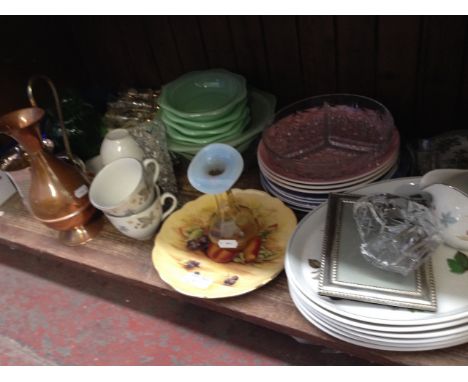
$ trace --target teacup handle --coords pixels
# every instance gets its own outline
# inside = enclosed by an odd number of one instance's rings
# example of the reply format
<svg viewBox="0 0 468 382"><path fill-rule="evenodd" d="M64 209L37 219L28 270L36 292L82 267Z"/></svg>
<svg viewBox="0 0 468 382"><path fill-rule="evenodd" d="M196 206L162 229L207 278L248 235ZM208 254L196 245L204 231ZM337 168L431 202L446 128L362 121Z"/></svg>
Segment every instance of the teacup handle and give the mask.
<svg viewBox="0 0 468 382"><path fill-rule="evenodd" d="M161 196L161 205L164 206L165 202L166 199L170 199L174 202L172 204L167 211L163 212L161 220L164 220L168 215L174 211L177 206L178 202L176 197L172 194L167 192L162 195Z"/></svg>
<svg viewBox="0 0 468 382"><path fill-rule="evenodd" d="M143 160L143 165L146 170L150 164L154 164L155 168L153 178L153 184L156 185L157 185L157 181L159 177L160 169L160 167L158 163L155 159L152 158L148 158Z"/></svg>

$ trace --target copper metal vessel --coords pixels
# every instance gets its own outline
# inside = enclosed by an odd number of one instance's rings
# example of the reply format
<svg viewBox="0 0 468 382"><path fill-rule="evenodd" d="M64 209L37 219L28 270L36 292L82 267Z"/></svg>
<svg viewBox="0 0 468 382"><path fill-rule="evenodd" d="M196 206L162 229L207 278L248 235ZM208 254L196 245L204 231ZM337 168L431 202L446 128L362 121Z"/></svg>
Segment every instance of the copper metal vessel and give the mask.
<svg viewBox="0 0 468 382"><path fill-rule="evenodd" d="M45 114L44 109L33 107L15 111L0 117L0 131L14 138L28 154L28 159L30 163L31 183L29 194L29 201L31 212L35 218L51 228L60 231L59 237L62 242L68 245L75 245L82 244L92 239L100 230L102 226L101 213L92 206L88 198L88 180L76 167L58 159L44 150L42 146L39 125Z"/></svg>

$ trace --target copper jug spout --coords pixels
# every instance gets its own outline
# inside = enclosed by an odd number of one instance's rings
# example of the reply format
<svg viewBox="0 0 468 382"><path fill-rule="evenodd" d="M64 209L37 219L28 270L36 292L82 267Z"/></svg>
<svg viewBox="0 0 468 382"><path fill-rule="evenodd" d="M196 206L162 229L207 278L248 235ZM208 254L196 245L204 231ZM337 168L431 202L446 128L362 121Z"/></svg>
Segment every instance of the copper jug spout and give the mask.
<svg viewBox="0 0 468 382"><path fill-rule="evenodd" d="M4 115L0 120L0 131L12 137L19 142L26 152L36 152L42 150L41 141L41 135L39 129L39 123L43 118L45 114L44 110L39 108L24 108Z"/></svg>
<svg viewBox="0 0 468 382"><path fill-rule="evenodd" d="M92 239L100 230L102 223L101 214L91 204L88 198L88 181L75 166L70 165L56 158L44 150L41 143L41 137L39 125L45 114L44 109L35 107L17 110L0 117L0 131L14 138L27 153L30 162L31 184L29 192L29 203L33 216L44 224L60 232L59 237L66 245L75 245L82 244Z"/></svg>

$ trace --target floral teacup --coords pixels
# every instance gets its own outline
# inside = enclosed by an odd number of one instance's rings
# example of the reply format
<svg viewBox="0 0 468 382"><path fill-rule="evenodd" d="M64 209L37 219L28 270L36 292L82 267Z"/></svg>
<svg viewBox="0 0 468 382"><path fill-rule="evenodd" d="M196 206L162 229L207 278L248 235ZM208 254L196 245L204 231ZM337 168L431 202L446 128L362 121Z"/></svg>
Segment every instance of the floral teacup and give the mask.
<svg viewBox="0 0 468 382"><path fill-rule="evenodd" d="M439 222L441 230L441 234L446 244L455 248L466 251L468 250L468 170L450 169L439 169L428 172L424 175L419 183L422 190L431 194L433 211Z"/></svg>
<svg viewBox="0 0 468 382"><path fill-rule="evenodd" d="M123 217L116 217L105 214L114 227L125 235L132 238L140 240L147 240L152 238L160 224L177 206L177 199L172 193L165 193L160 196L159 193L159 189L156 185L155 190L156 196L152 204L144 210L136 214ZM172 203L168 210L163 212L163 208L164 204L167 199L171 199Z"/></svg>
<svg viewBox="0 0 468 382"><path fill-rule="evenodd" d="M155 187L159 174L159 166L155 159L150 158L146 159L141 162L133 158L122 158L114 161L104 167L96 176L93 180L90 187L89 196L91 203L98 209L109 215L120 217L137 213L146 209L154 200ZM148 169L151 164L155 167L152 176L152 181L148 183L146 173L149 173Z"/></svg>

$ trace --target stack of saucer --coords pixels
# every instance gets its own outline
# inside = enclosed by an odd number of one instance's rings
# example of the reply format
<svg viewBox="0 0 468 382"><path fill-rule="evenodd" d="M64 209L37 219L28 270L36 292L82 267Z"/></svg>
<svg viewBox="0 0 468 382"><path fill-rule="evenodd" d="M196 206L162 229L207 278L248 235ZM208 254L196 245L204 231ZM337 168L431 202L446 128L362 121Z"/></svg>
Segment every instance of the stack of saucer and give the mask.
<svg viewBox="0 0 468 382"><path fill-rule="evenodd" d="M189 72L163 87L158 101L160 108L159 116L166 126L167 131L169 150L190 159L204 146L211 143L225 143L234 147L242 153L272 119L275 105L275 97L269 94L255 90L248 91L244 77L225 70L217 69L213 70Z"/></svg>
<svg viewBox="0 0 468 382"><path fill-rule="evenodd" d="M310 98L296 103L284 109L277 114L275 121L264 133L257 151L257 155L262 185L266 191L280 199L293 209L303 212L312 210L327 199L329 193L349 191L377 180L390 178L398 171L400 141L399 134L393 123L393 119L387 109L379 103L369 98L353 95L328 95Z"/></svg>

